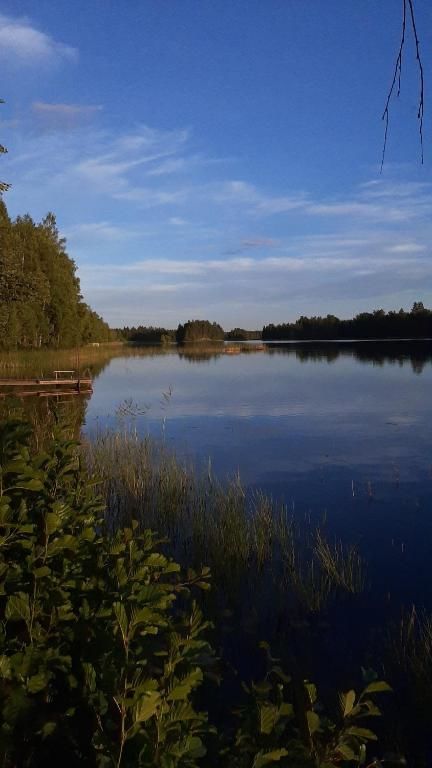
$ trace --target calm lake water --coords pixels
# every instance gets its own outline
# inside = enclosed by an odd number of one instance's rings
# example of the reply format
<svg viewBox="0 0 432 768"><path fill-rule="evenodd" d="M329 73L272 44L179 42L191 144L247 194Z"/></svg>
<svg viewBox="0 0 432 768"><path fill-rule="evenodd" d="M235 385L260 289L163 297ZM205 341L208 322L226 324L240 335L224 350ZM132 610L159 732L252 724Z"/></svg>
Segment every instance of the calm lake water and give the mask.
<svg viewBox="0 0 432 768"><path fill-rule="evenodd" d="M99 428L133 426L141 433L161 437L177 452L205 472L210 468L221 479L239 473L245 488L260 488L288 504L296 514L326 520L336 534L360 543L374 565L374 580L380 579L381 563L396 567L402 596L430 601L429 589L424 586L423 575L428 570L432 537L432 342L363 342L351 343L269 344L261 351L228 355L222 351L178 350L151 354L138 351L111 359L97 377L85 417L85 432L92 436Z"/></svg>
<svg viewBox="0 0 432 768"><path fill-rule="evenodd" d="M227 348L120 348L112 352L101 348L80 362L82 371L88 365L95 382L92 397L70 397L64 407L82 421L82 429L89 438L101 431L130 429L162 439L184 461L223 480L239 474L247 494L259 488L286 504L296 518L324 526L326 537L356 544L367 565L365 590L359 594L341 594L318 611L292 612L288 589L273 580L273 572L241 573L228 598L215 581L215 605L229 605L231 617L220 624L216 647L223 646L224 655L245 680L263 664L257 642L265 637L277 656L319 684L345 690L356 681L361 665L382 670L381 660L388 658L387 638L398 636L401 614L415 604L418 614L432 610L432 582L430 576L432 525L432 342L398 342L270 344L228 355ZM412 722L409 696L405 707L403 696L397 700L412 744L430 747L430 723L421 721L417 737L417 708ZM55 367L77 367L44 356L27 362L26 376L51 373ZM26 397L19 407L33 409L41 426L47 421L47 399ZM0 358L4 370L17 370Z"/></svg>
<svg viewBox="0 0 432 768"><path fill-rule="evenodd" d="M162 439L186 461L222 479L239 474L245 489L259 488L290 506L294 514L318 521L324 520L334 534L359 544L373 567L374 586L390 591L397 584L402 600L419 600L432 606L432 591L428 577L432 537L432 342L382 342L269 344L235 354L226 354L227 348L121 348L90 366L94 379L94 393L86 402L83 429L90 438L99 430L133 428Z"/></svg>

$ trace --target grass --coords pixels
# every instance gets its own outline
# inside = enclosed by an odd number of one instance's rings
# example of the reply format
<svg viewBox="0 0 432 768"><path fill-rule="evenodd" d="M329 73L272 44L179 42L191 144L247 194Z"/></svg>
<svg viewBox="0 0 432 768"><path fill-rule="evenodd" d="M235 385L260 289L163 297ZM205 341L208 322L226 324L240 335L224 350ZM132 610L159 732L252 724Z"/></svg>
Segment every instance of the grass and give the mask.
<svg viewBox="0 0 432 768"><path fill-rule="evenodd" d="M123 342L108 342L96 347L90 345L75 349L41 349L10 351L0 351L0 378L11 378L21 375L32 377L50 375L55 370L72 369L83 374L87 372L96 376L113 357L151 357L172 354L176 347L164 346L137 346Z"/></svg>
<svg viewBox="0 0 432 768"><path fill-rule="evenodd" d="M255 580L274 584L306 611L318 611L332 598L341 593L355 594L363 591L365 584L365 564L356 548L328 540L323 530L305 522L299 523L283 504L278 504L261 492L245 492L239 477L226 484L219 483L210 473L199 475L180 461L161 443L149 438L142 438L133 432L103 434L83 444L85 458L92 472L101 479L100 489L106 500L108 517L112 525L127 524L132 518L169 539L175 556L194 567L211 566L215 583L225 590L241 589L245 581L250 585Z"/></svg>
<svg viewBox="0 0 432 768"><path fill-rule="evenodd" d="M0 377L13 377L17 375L42 376L52 374L54 370L71 369L84 373L87 367L109 360L114 355L118 354L121 343L107 343L96 347L88 346L77 349L60 350L52 349L5 351L0 351Z"/></svg>
<svg viewBox="0 0 432 768"><path fill-rule="evenodd" d="M394 687L393 705L394 711L394 730L392 747L410 755L410 765L424 767L430 765L432 693L432 615L424 610L418 610L414 607L402 610L399 622L390 624L385 635L386 652L385 673Z"/></svg>
<svg viewBox="0 0 432 768"><path fill-rule="evenodd" d="M391 659L398 671L410 679L415 681L417 686L424 690L423 701L427 692L430 703L432 706L432 615L422 611L418 612L413 605L410 611L403 611L399 624L389 632L388 641Z"/></svg>

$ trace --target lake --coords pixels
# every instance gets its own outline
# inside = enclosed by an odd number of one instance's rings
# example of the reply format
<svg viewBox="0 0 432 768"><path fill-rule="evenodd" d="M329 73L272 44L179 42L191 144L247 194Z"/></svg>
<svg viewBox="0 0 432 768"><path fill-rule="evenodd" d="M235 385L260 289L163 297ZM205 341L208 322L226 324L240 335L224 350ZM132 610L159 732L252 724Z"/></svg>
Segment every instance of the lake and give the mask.
<svg viewBox="0 0 432 768"><path fill-rule="evenodd" d="M72 362L73 353L14 353L0 356L2 376L47 375L60 368L78 368L91 373L95 385L91 397L13 398L1 401L4 412L30 410L42 439L50 433L51 417L60 403L68 419L91 440L108 429L154 436L202 475L228 480L238 476L249 500L259 488L285 506L306 532L306 543L315 542L317 524L336 551L339 539L357 547L365 572L364 586L357 590L331 588L316 605L308 598L321 595L316 571L299 566L290 571L282 548L271 541L269 558L262 567L253 555L244 560L226 546L205 549L207 532L203 537L205 555L211 554L212 589L205 597L205 613L216 618L213 642L242 680L263 673L259 640L266 639L283 666L330 692L358 686L361 667L372 667L395 686L393 705L398 729L404 728L400 751L430 750L430 650L432 595L430 572L432 529L432 341L235 344L206 347L120 347L81 350L79 361ZM166 544L184 566L190 565L194 546L186 513L183 535ZM421 621L410 631L413 603ZM152 499L146 498L139 508L148 514ZM270 537L268 518L262 531L266 541ZM125 492L125 508L132 502ZM408 665L412 657L418 668ZM217 518L218 506L210 512Z"/></svg>
<svg viewBox="0 0 432 768"><path fill-rule="evenodd" d="M87 403L84 431L90 436L98 430L133 428L162 439L181 456L207 473L209 469L221 479L238 473L245 488L259 488L284 501L299 515L325 519L335 534L359 544L371 562L375 586L399 590L402 600L432 603L428 574L432 528L432 342L392 342L266 344L263 350L226 354L224 348L137 348L120 351L103 364L102 370L94 369L94 393Z"/></svg>
<svg viewBox="0 0 432 768"><path fill-rule="evenodd" d="M222 479L238 474L245 489L259 488L288 505L295 515L325 523L334 534L359 545L371 563L375 588L398 591L402 601L432 604L428 573L432 527L432 341L371 341L367 342L276 343L189 347L118 348L112 352L95 351L95 361L81 361L82 370L88 365L94 377L94 392L78 415L89 438L101 429L132 429L161 439L187 462Z"/></svg>

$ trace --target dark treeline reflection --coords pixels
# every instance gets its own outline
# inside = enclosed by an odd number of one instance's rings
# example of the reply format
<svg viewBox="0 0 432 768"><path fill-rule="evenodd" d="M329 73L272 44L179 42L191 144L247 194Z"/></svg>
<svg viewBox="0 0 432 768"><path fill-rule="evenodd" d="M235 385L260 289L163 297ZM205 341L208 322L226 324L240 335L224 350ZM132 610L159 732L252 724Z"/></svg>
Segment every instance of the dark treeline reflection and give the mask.
<svg viewBox="0 0 432 768"><path fill-rule="evenodd" d="M233 345L215 342L204 345L200 344L183 346L172 346L168 348L163 345L150 347L124 347L115 354L127 357L155 357L165 355L176 355L181 359L192 364L209 363L225 356L251 354L287 355L295 358L300 362L322 362L330 364L341 358L350 358L366 364L383 365L388 363L401 365L410 364L414 372L421 373L424 367L432 362L432 341L424 340L368 340L364 341L339 342L335 341L275 342L264 344L240 344Z"/></svg>
<svg viewBox="0 0 432 768"><path fill-rule="evenodd" d="M191 345L184 347L179 346L177 349L177 353L179 358L193 364L194 363L205 363L218 358L224 354L225 350L223 343L216 342L211 345L207 345L204 347L201 345Z"/></svg>
<svg viewBox="0 0 432 768"><path fill-rule="evenodd" d="M386 364L396 364L402 366L409 363L415 373L421 373L426 365L432 363L432 341L385 341L347 342L339 344L333 342L285 344L281 343L275 343L266 347L266 353L271 354L292 355L300 362L325 362L329 364L333 363L340 358L348 357L363 363L382 366Z"/></svg>
<svg viewBox="0 0 432 768"><path fill-rule="evenodd" d="M224 345L180 347L173 351L180 358L191 363L205 363L220 358L225 355L238 354L262 354L291 356L302 363L314 362L332 364L340 358L350 358L362 363L382 366L386 364L411 365L413 371L420 374L426 365L432 363L432 342L423 340L396 341L370 341L334 342L298 342L292 343L275 342L263 345L240 345L236 348Z"/></svg>

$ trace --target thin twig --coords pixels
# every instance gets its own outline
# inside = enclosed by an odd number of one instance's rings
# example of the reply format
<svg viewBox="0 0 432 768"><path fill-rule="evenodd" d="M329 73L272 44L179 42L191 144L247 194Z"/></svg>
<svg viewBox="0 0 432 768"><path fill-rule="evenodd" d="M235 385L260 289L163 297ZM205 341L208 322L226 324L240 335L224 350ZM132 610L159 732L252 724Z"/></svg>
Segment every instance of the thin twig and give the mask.
<svg viewBox="0 0 432 768"><path fill-rule="evenodd" d="M416 50L416 59L418 64L420 83L420 88L419 103L417 117L419 121L419 127L421 150L421 163L423 164L424 159L423 144L423 128L424 106L424 74L422 61L420 53L420 48L413 5L413 0L408 0L411 20L412 29L414 37Z"/></svg>
<svg viewBox="0 0 432 768"><path fill-rule="evenodd" d="M419 122L419 127L421 154L421 162L423 165L424 159L423 134L424 100L424 74L416 23L414 7L414 0L403 0L403 11L401 35L399 49L395 64L391 86L388 93L384 111L382 117L385 124L385 128L381 164L381 172L382 174L387 145L389 122L389 111L391 99L396 89L396 96L399 97L401 92L401 82L403 57L406 35L407 9L409 12L409 16L416 49L416 59L419 71L420 91L417 118Z"/></svg>

